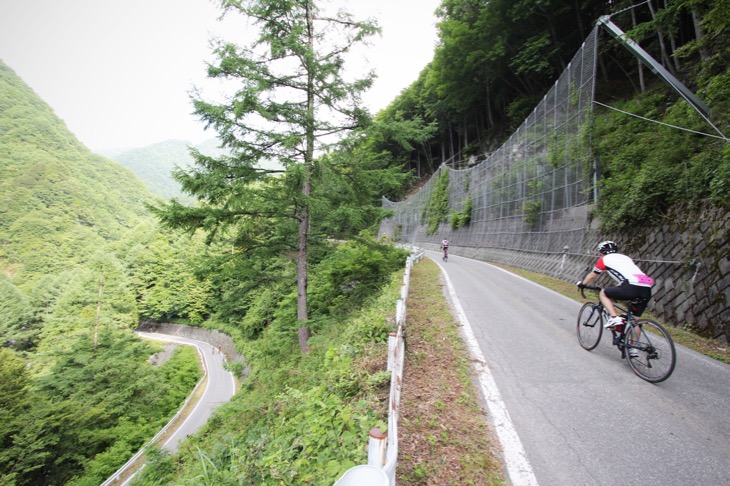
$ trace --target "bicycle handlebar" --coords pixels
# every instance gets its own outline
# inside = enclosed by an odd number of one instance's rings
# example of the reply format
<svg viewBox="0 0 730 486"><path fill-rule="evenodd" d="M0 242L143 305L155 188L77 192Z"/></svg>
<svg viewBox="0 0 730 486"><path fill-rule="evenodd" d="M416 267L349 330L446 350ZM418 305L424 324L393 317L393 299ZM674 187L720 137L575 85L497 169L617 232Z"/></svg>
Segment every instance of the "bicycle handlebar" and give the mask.
<svg viewBox="0 0 730 486"><path fill-rule="evenodd" d="M585 289L592 290L598 292L599 292L603 289L601 287L593 286L589 286L583 285L578 288L580 288L581 296L584 298L586 298L584 291Z"/></svg>

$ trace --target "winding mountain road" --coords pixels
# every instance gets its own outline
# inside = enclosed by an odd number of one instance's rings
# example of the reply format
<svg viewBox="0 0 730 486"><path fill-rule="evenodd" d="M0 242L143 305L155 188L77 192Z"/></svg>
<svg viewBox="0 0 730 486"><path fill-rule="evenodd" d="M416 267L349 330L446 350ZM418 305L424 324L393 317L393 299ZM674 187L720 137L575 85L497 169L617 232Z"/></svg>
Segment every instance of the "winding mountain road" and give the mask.
<svg viewBox="0 0 730 486"><path fill-rule="evenodd" d="M181 424L177 414L152 441L157 442L162 435L164 439L159 445L173 453L177 451L180 444L186 437L194 433L207 422L216 407L228 401L236 393L236 384L233 374L225 369L225 356L217 347L205 342L188 338L158 333L136 332L142 338L194 346L198 351L204 371L204 389L199 398L193 399L192 410L188 410L188 406L183 406L178 414L184 411L184 417ZM129 483L136 473L144 467L142 455L144 449L139 452L112 476L104 482L101 486L123 486Z"/></svg>
<svg viewBox="0 0 730 486"><path fill-rule="evenodd" d="M634 484L672 486L730 484L730 367L678 345L677 365L673 375L661 384L650 384L637 377L605 336L593 352L582 350L575 337L575 320L580 303L489 264L453 255L444 263L437 252L428 250L427 255L441 267L455 308L477 353L484 360L481 381L492 419L497 419L511 481L515 485L625 485Z"/></svg>
<svg viewBox="0 0 730 486"><path fill-rule="evenodd" d="M214 346L204 342L187 338L156 333L136 332L141 337L162 341L195 346L198 350L202 358L202 364L208 376L202 396L197 401L192 411L188 414L183 423L176 427L174 433L161 445L172 452L177 450L178 446L187 436L192 434L205 424L212 414L214 409L221 404L227 402L235 393L235 381L231 372L225 370L225 356Z"/></svg>

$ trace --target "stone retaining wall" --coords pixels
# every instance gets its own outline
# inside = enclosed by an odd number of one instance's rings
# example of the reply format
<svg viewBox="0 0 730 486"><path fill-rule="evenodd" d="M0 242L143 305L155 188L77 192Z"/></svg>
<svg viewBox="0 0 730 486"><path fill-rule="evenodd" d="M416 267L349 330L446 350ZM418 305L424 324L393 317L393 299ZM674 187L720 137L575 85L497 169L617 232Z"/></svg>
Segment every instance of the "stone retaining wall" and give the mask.
<svg viewBox="0 0 730 486"><path fill-rule="evenodd" d="M236 362L245 363L244 357L239 354L233 341L228 335L215 330L211 330L193 326L184 325L169 323L163 323L152 321L141 321L137 329L139 331L171 335L203 341L215 346L223 352L229 362Z"/></svg>

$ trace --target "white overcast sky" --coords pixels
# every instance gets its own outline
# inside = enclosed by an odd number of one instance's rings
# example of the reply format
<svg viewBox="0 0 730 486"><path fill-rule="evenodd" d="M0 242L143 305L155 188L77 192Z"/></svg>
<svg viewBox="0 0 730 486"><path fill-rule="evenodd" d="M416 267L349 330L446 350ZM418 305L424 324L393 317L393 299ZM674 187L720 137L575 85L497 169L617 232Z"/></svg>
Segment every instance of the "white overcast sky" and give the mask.
<svg viewBox="0 0 730 486"><path fill-rule="evenodd" d="M191 113L189 93L193 86L205 86L204 59L210 59L209 39L216 32L231 40L231 28L243 29L244 22L240 16L229 15L223 25L218 20L220 11L215 0L0 0L0 58L22 78L55 112L87 147L95 151L143 146L170 139L184 140L196 144L213 137ZM367 59L379 78L364 98L372 112L382 109L415 80L432 57L437 38L434 13L441 0L332 0L333 5L340 4L358 18L374 17L383 29L382 36L372 38L372 46L366 50Z"/></svg>

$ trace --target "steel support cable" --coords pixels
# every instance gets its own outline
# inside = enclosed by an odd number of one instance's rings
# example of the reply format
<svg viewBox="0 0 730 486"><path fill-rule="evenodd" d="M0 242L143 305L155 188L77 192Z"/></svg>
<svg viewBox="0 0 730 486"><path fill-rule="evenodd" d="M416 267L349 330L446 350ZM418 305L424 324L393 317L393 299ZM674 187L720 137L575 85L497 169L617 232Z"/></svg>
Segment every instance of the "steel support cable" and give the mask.
<svg viewBox="0 0 730 486"><path fill-rule="evenodd" d="M717 138L723 140L727 142L730 141L720 130L710 123L720 134L720 136L706 133L682 127L655 120L639 115L635 114L601 103L595 100L593 103L618 112L641 119L647 121L661 125L697 134L713 138Z"/></svg>

